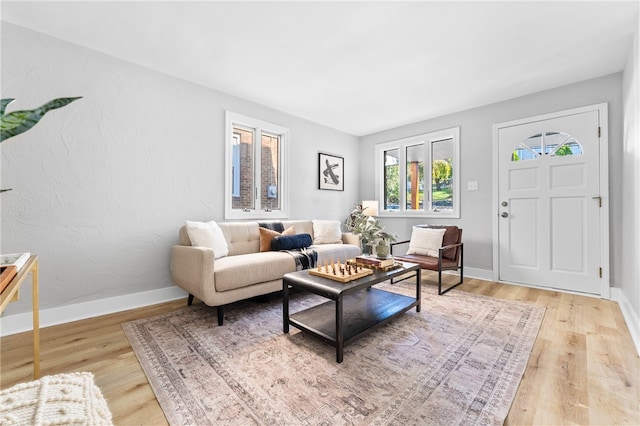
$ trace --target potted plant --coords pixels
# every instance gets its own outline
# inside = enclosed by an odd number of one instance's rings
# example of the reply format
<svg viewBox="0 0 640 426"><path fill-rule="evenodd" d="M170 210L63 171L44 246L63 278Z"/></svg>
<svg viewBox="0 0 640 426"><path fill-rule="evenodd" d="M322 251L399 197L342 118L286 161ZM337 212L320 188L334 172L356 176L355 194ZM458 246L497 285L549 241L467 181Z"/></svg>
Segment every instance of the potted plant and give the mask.
<svg viewBox="0 0 640 426"><path fill-rule="evenodd" d="M7 106L16 99L11 98L0 99L0 143L10 138L18 135L30 129L37 124L46 113L51 110L63 107L82 97L70 97L68 98L61 98L55 99L33 110L28 110L14 111L9 113L5 113ZM11 189L1 189L0 192L5 192Z"/></svg>
<svg viewBox="0 0 640 426"><path fill-rule="evenodd" d="M373 247L376 246L376 255L379 257L387 257L389 253L389 242L396 241L396 236L385 231L383 227L378 219L363 213L363 206L357 203L355 207L351 212L345 223L347 230L358 236L362 243L363 254L372 255Z"/></svg>
<svg viewBox="0 0 640 426"><path fill-rule="evenodd" d="M377 243L376 248L376 256L380 258L384 258L388 257L390 252L390 248L389 243L397 241L397 235L386 232L383 228L378 231L376 238Z"/></svg>

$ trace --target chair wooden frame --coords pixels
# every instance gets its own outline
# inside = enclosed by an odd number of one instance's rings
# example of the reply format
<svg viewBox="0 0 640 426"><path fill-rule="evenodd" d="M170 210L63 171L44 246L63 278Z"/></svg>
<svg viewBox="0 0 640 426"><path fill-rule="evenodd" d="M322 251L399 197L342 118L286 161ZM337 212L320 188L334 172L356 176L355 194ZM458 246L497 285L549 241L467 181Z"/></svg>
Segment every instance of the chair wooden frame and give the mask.
<svg viewBox="0 0 640 426"><path fill-rule="evenodd" d="M411 240L400 241L391 244L391 253L396 260L420 264L421 269L433 270L438 272L438 295L444 294L463 283L463 253L462 232L462 228L457 228L458 235L455 243L440 247L438 251L438 258L425 255L393 255L393 251L394 247L403 244L407 244ZM442 287L442 271L459 270L460 278L458 282L447 288L443 292ZM443 256L444 252L450 249L455 249L455 255L453 260L448 259ZM444 228L444 226L437 226L421 225L418 227L433 228Z"/></svg>

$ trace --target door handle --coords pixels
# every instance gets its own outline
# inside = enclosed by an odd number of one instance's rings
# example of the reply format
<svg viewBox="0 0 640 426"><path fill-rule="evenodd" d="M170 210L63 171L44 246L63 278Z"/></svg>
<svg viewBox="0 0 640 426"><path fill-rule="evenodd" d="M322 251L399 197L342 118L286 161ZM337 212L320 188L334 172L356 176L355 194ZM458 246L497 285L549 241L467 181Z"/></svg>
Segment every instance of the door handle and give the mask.
<svg viewBox="0 0 640 426"><path fill-rule="evenodd" d="M502 212L501 215L501 217L506 218L508 217L508 213L506 212Z"/></svg>

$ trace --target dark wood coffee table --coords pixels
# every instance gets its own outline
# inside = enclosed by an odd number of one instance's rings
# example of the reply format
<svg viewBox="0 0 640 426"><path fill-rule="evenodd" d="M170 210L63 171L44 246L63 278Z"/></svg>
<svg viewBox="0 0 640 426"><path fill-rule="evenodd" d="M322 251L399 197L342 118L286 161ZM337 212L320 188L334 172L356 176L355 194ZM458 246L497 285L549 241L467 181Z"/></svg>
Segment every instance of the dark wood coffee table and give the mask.
<svg viewBox="0 0 640 426"><path fill-rule="evenodd" d="M374 270L373 274L350 282L344 283L321 277L312 275L306 270L285 274L283 278L283 331L288 334L290 325L315 336L336 347L336 359L339 364L343 361L344 346L378 326L415 307L417 312L421 310L420 297L421 268L417 264L401 262L402 267L385 272ZM310 292L330 299L329 301L293 314L289 313L289 287ZM413 273L416 278L416 297L411 297L372 287L373 286L399 276Z"/></svg>

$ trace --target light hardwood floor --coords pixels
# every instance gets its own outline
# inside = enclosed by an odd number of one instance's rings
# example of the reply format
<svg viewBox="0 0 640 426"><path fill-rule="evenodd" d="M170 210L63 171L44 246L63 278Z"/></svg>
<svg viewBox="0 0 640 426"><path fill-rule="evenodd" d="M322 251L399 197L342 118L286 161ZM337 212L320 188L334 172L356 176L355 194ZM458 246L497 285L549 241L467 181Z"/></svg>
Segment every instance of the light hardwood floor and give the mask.
<svg viewBox="0 0 640 426"><path fill-rule="evenodd" d="M546 307L546 313L526 370L505 424L510 425L640 425L640 361L618 306L615 302L557 292L503 284L467 278L458 289L502 299L525 301ZM121 328L121 323L178 309L186 305L185 299L153 306L41 329L41 367L43 375L74 371L91 371L109 403L116 425L164 425L166 420L129 343ZM21 333L1 338L0 388L4 389L18 383L31 380L33 370L31 333ZM424 277L427 282L433 278L427 272Z"/></svg>

